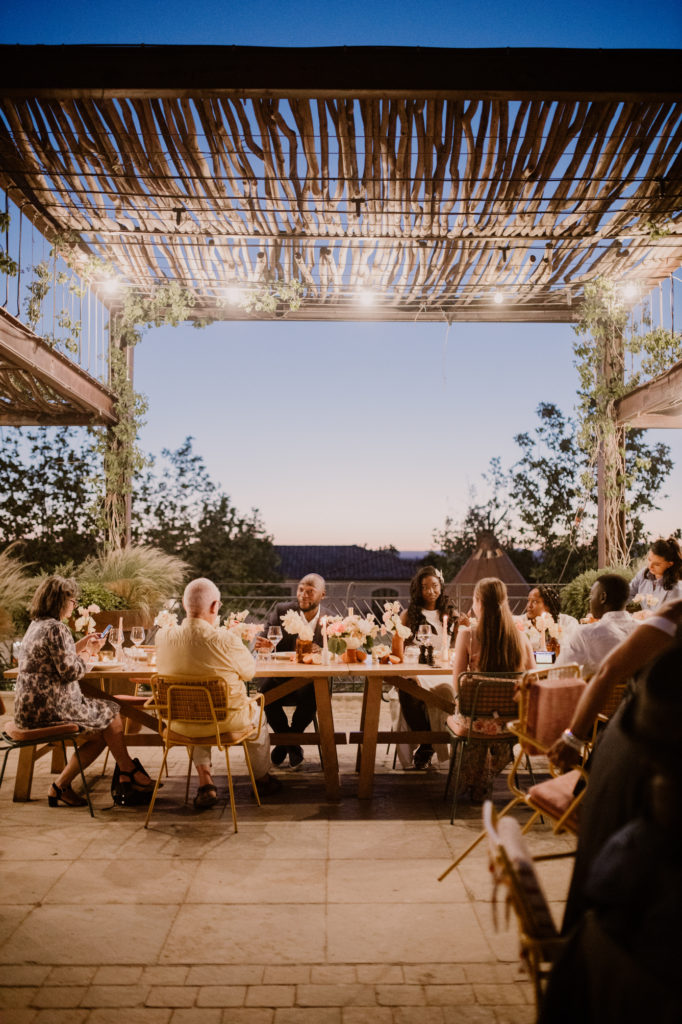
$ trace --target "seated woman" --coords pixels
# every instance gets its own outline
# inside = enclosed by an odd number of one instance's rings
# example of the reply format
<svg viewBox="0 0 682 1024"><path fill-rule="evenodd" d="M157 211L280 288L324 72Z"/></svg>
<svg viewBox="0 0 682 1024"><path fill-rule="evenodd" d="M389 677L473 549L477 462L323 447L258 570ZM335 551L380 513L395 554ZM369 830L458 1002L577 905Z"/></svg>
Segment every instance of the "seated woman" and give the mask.
<svg viewBox="0 0 682 1024"><path fill-rule="evenodd" d="M459 618L452 601L443 590L444 581L442 571L428 564L419 570L410 582L410 603L401 616L401 621L411 630L412 636L406 643L414 644L420 625L429 625L435 649L439 652L443 645L443 617L447 615L448 644L456 636ZM412 731L444 731L446 713L427 705L416 697L399 690L400 708L406 724ZM443 745L436 753L431 744L421 744L414 754L414 768L426 770L435 752L442 761L448 759L447 747ZM453 700L455 695L450 685L433 676L417 676L416 681L423 687ZM410 751L401 743L398 750L398 757L405 768L410 765ZM393 643L393 653L403 657L404 643L395 633Z"/></svg>
<svg viewBox="0 0 682 1024"><path fill-rule="evenodd" d="M466 671L497 672L513 672L535 669L535 660L530 642L516 627L508 602L506 585L496 577L479 580L474 590L473 605L475 624L459 629L455 649L453 677L455 684L460 673ZM468 744L465 749L460 772L460 786L465 791L470 787L472 799L478 802L490 795L494 779L511 760L510 742L487 744ZM497 720L484 719L484 731L489 736ZM456 710L458 725L468 727L470 722ZM499 734L505 732L505 723L499 720ZM474 721L473 732L479 731Z"/></svg>
<svg viewBox="0 0 682 1024"><path fill-rule="evenodd" d="M573 617L560 611L559 593L555 588L545 585L538 585L531 590L528 596L526 611L527 617L535 627L537 617L548 613L560 627L564 634L579 626L578 620ZM554 638L546 637L547 648L559 654L560 643Z"/></svg>
<svg viewBox="0 0 682 1024"><path fill-rule="evenodd" d="M140 792L153 791L153 783L138 760L130 758L124 739L122 721L114 703L84 697L78 683L88 669L83 656L93 656L103 643L96 633L75 643L65 621L77 605L78 589L75 580L53 575L43 580L36 591L29 610L32 621L22 641L15 692L14 715L17 726L25 729L40 728L64 721L73 722L96 734L79 748L81 762L84 768L91 764L107 744L119 766L121 782ZM88 802L72 790L71 783L80 770L75 753L49 790L48 805L84 806Z"/></svg>
<svg viewBox="0 0 682 1024"><path fill-rule="evenodd" d="M682 553L679 542L672 536L667 539L660 538L652 544L647 554L647 566L638 572L630 583L630 601L639 601L646 615L656 614L655 610L662 605L682 598Z"/></svg>

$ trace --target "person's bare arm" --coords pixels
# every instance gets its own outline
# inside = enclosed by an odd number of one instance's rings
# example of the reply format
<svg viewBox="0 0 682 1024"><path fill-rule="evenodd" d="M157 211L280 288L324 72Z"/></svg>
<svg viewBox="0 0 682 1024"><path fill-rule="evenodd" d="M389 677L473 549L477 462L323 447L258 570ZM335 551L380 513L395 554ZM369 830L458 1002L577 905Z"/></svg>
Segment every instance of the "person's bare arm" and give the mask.
<svg viewBox="0 0 682 1024"><path fill-rule="evenodd" d="M624 682L655 657L672 647L675 642L675 637L648 623L644 623L606 657L583 693L572 718L569 730L578 740L584 741L589 735L595 719L607 702L615 686ZM576 764L581 754L561 737L553 745L549 752L549 759L564 770ZM682 601L670 605L661 616L675 624L682 622Z"/></svg>

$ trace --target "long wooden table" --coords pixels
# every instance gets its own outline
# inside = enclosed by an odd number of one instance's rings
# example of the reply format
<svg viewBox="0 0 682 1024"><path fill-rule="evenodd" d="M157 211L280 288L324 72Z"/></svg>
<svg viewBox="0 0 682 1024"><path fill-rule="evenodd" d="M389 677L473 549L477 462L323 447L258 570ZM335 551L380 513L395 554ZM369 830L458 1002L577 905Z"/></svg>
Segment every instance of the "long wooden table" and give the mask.
<svg viewBox="0 0 682 1024"><path fill-rule="evenodd" d="M358 743L359 797L366 799L372 797L377 745L382 742L449 743L449 734L434 732L379 732L379 723L382 689L385 682L447 712L453 711L453 704L419 685L410 675L440 675L447 679L451 676L451 668L439 665L433 668L416 664L381 665L368 662L351 665L339 662L328 665L303 665L279 657L273 661L257 661L255 678L282 678L282 683L264 694L265 705L284 697L309 682L314 685L317 708L318 731L304 733L270 734L272 745L319 745L327 795L330 800L340 799L340 783L337 744ZM117 700L113 694L131 689L131 679L147 679L157 670L154 666L141 662L130 667L107 667L105 662L91 669L81 681L81 689L86 696L100 698L104 695L119 706L121 715L148 728L152 732L127 734L128 746L155 746L161 744L156 717L143 710ZM345 733L335 731L329 681L331 677L351 677L365 677L360 729L347 738ZM15 800L27 800L31 783L27 778L22 758L15 783ZM5 672L5 678L16 678L17 669ZM60 770L54 759L53 770Z"/></svg>

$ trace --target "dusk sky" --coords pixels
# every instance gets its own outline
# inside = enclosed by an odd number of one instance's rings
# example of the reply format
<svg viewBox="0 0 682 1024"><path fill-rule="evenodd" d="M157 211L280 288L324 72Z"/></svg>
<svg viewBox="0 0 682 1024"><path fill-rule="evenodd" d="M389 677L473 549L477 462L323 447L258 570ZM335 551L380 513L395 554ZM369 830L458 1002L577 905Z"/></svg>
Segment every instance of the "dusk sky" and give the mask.
<svg viewBox="0 0 682 1024"><path fill-rule="evenodd" d="M399 549L426 549L447 515L459 519L467 509L472 485L481 501L487 496L480 476L495 455L508 467L519 455L512 436L534 428L538 403L555 402L567 415L573 411L577 381L571 348L573 334L570 325L398 324L223 323L199 331L188 326L150 330L136 353L136 385L151 401L142 443L147 452L176 447L191 434L212 475L242 511L256 506L277 543L396 545ZM340 4L255 0L249 4L192 2L35 2L5 5L0 18L0 41L7 43L208 43L269 46L390 45L497 47L681 48L682 10L678 0L568 4L487 2L409 4L353 0ZM652 532L668 532L682 524L682 436L674 431L649 431L648 440L669 443L676 464L661 511L647 520ZM682 311L682 285L676 284L676 308Z"/></svg>

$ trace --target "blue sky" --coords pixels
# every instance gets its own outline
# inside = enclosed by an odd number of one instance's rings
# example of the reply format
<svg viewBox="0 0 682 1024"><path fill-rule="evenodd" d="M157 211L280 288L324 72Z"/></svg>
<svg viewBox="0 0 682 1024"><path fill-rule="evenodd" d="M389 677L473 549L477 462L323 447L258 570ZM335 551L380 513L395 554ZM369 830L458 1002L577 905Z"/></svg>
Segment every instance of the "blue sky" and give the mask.
<svg viewBox="0 0 682 1024"><path fill-rule="evenodd" d="M446 515L463 516L472 486L485 498L480 476L494 455L507 467L518 455L512 436L533 429L538 402L554 402L570 414L578 381L572 363L572 328L563 325L399 324L246 324L229 322L198 331L188 327L149 331L136 354L136 384L150 398L150 412L141 442L148 451L177 447L188 433L195 437L195 448L239 508L257 507L279 543L392 543L406 549L427 548ZM230 3L44 2L26 1L0 13L0 41L10 43L209 43L298 46L353 45L397 45L499 47L673 48L682 46L682 7L671 0L653 5L644 2L547 4L546 0L518 5L501 2L408 4L353 0L340 4L273 2ZM651 531L668 531L680 524L682 443L679 431L650 431L649 439L670 443L676 463L664 509L649 520Z"/></svg>

